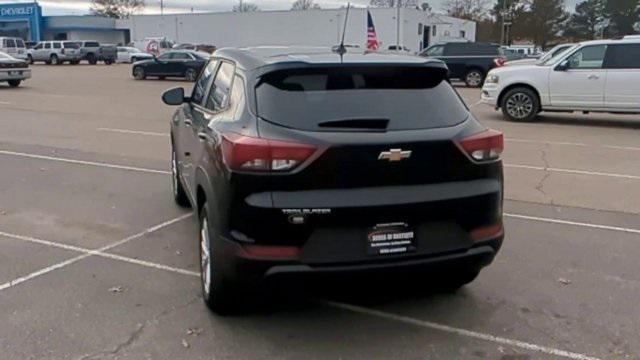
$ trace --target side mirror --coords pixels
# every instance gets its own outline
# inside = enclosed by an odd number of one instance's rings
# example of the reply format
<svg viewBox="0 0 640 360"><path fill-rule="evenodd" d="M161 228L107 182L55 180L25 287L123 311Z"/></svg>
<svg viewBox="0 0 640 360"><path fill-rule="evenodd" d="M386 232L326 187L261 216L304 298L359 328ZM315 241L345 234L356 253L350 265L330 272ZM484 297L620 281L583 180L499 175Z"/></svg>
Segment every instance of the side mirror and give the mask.
<svg viewBox="0 0 640 360"><path fill-rule="evenodd" d="M565 71L569 69L569 60L565 60L556 66L555 70L560 71Z"/></svg>
<svg viewBox="0 0 640 360"><path fill-rule="evenodd" d="M184 89L180 87L176 87L168 90L163 93L162 99L165 104L173 106L180 105L190 100L184 96Z"/></svg>

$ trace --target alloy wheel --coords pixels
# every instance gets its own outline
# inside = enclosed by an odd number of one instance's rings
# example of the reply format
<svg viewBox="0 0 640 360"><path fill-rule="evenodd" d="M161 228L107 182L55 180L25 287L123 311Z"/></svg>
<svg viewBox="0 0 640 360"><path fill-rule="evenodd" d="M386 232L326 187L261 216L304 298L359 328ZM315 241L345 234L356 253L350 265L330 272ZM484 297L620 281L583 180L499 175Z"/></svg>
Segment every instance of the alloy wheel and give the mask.
<svg viewBox="0 0 640 360"><path fill-rule="evenodd" d="M515 118L521 119L525 118L530 115L533 110L533 101L530 96L524 93L518 92L509 97L506 102L506 109L509 115Z"/></svg>
<svg viewBox="0 0 640 360"><path fill-rule="evenodd" d="M476 71L472 71L467 74L466 79L466 83L470 86L476 87L480 85L482 80L482 75L480 72Z"/></svg>
<svg viewBox="0 0 640 360"><path fill-rule="evenodd" d="M208 297L210 293L210 287L212 275L211 257L210 250L210 239L207 216L206 216L201 220L200 242L201 250L200 248L201 260L201 278L203 290L206 296Z"/></svg>

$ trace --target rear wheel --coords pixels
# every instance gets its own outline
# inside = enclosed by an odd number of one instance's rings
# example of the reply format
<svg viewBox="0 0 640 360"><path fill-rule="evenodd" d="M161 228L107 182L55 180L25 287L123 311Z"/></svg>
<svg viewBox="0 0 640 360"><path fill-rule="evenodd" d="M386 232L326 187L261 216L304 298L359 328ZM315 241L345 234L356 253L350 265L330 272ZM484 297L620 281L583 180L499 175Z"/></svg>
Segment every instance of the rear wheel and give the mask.
<svg viewBox="0 0 640 360"><path fill-rule="evenodd" d="M200 213L200 233L199 231L200 253L201 282L203 299L205 303L212 311L222 315L230 313L238 308L238 293L237 288L226 279L220 265L222 260L217 252L213 251L215 248L215 242L217 238L214 229L212 229L208 211L208 206L205 202Z"/></svg>
<svg viewBox="0 0 640 360"><path fill-rule="evenodd" d="M537 94L529 88L521 87L520 87L509 90L503 97L501 107L502 112L510 121L523 122L529 122L535 120L540 109L540 103Z"/></svg>
<svg viewBox="0 0 640 360"><path fill-rule="evenodd" d="M111 59L105 59L105 61L104 61L106 65L112 65L114 61Z"/></svg>
<svg viewBox="0 0 640 360"><path fill-rule="evenodd" d="M465 74L464 79L465 84L470 87L479 87L483 84L484 76L483 72L481 70L477 69L471 69Z"/></svg>
<svg viewBox="0 0 640 360"><path fill-rule="evenodd" d="M138 80L143 80L146 78L146 74L144 69L142 67L138 66L133 69L133 74L135 79Z"/></svg>
<svg viewBox="0 0 640 360"><path fill-rule="evenodd" d="M33 63L34 65L34 61L32 55L29 54L27 57L27 60L28 64L32 65Z"/></svg>
<svg viewBox="0 0 640 360"><path fill-rule="evenodd" d="M189 207L190 205L189 201L186 194L185 190L180 180L180 172L179 172L175 150L172 149L172 160L171 164L172 170L172 183L173 193L174 199L177 204L182 207Z"/></svg>
<svg viewBox="0 0 640 360"><path fill-rule="evenodd" d="M8 82L9 86L14 88L20 86L21 82L21 80L9 80Z"/></svg>
<svg viewBox="0 0 640 360"><path fill-rule="evenodd" d="M86 56L88 62L92 65L96 65L97 63L97 59L95 55L91 53Z"/></svg>
<svg viewBox="0 0 640 360"><path fill-rule="evenodd" d="M197 77L197 72L193 69L187 69L185 76L186 80L190 82L195 82Z"/></svg>
<svg viewBox="0 0 640 360"><path fill-rule="evenodd" d="M57 55L54 54L50 56L49 64L56 65L60 65L61 63Z"/></svg>

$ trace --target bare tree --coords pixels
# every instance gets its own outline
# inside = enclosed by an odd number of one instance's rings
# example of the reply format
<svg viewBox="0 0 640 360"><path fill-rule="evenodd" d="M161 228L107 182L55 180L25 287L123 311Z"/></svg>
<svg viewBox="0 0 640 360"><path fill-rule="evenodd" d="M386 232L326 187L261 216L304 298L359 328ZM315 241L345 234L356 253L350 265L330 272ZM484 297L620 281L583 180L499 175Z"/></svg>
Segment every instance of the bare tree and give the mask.
<svg viewBox="0 0 640 360"><path fill-rule="evenodd" d="M370 5L376 7L396 7L399 5L400 7L415 8L419 5L417 0L370 0Z"/></svg>
<svg viewBox="0 0 640 360"><path fill-rule="evenodd" d="M448 16L469 20L478 21L486 18L488 13L488 0L446 0L443 5L443 8Z"/></svg>
<svg viewBox="0 0 640 360"><path fill-rule="evenodd" d="M258 11L260 10L258 6L256 4L239 0L239 3L233 7L232 11L235 12L251 12Z"/></svg>
<svg viewBox="0 0 640 360"><path fill-rule="evenodd" d="M426 12L432 12L432 8L428 2L423 2L419 5L419 9Z"/></svg>
<svg viewBox="0 0 640 360"><path fill-rule="evenodd" d="M93 0L90 8L90 12L95 15L105 16L105 17L122 19L127 18L134 14L142 11L145 6L145 0Z"/></svg>
<svg viewBox="0 0 640 360"><path fill-rule="evenodd" d="M292 10L303 10L316 9L320 9L321 7L312 0L296 0L292 5L291 11Z"/></svg>

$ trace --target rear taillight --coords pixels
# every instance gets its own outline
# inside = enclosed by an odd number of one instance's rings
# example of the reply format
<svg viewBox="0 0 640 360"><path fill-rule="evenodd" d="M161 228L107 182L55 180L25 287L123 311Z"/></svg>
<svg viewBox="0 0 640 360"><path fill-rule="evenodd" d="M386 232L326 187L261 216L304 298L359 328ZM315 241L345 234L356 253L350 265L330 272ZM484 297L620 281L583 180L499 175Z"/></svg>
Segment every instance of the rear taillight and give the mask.
<svg viewBox="0 0 640 360"><path fill-rule="evenodd" d="M480 162L485 161L489 161L498 159L503 151L504 145L503 133L491 129L481 132L470 136L458 141L459 146L474 160Z"/></svg>
<svg viewBox="0 0 640 360"><path fill-rule="evenodd" d="M495 58L493 61L496 66L496 67L500 67L504 66L506 61L505 60L504 58Z"/></svg>
<svg viewBox="0 0 640 360"><path fill-rule="evenodd" d="M260 138L250 137L234 133L228 133L223 136L222 147L223 156L225 163L231 170L253 172L283 172L292 170L302 163L315 153L316 148L305 144Z"/></svg>
<svg viewBox="0 0 640 360"><path fill-rule="evenodd" d="M473 229L470 233L471 238L475 241L482 241L491 239L496 238L504 234L504 230L503 226L502 221L500 221L491 225Z"/></svg>

